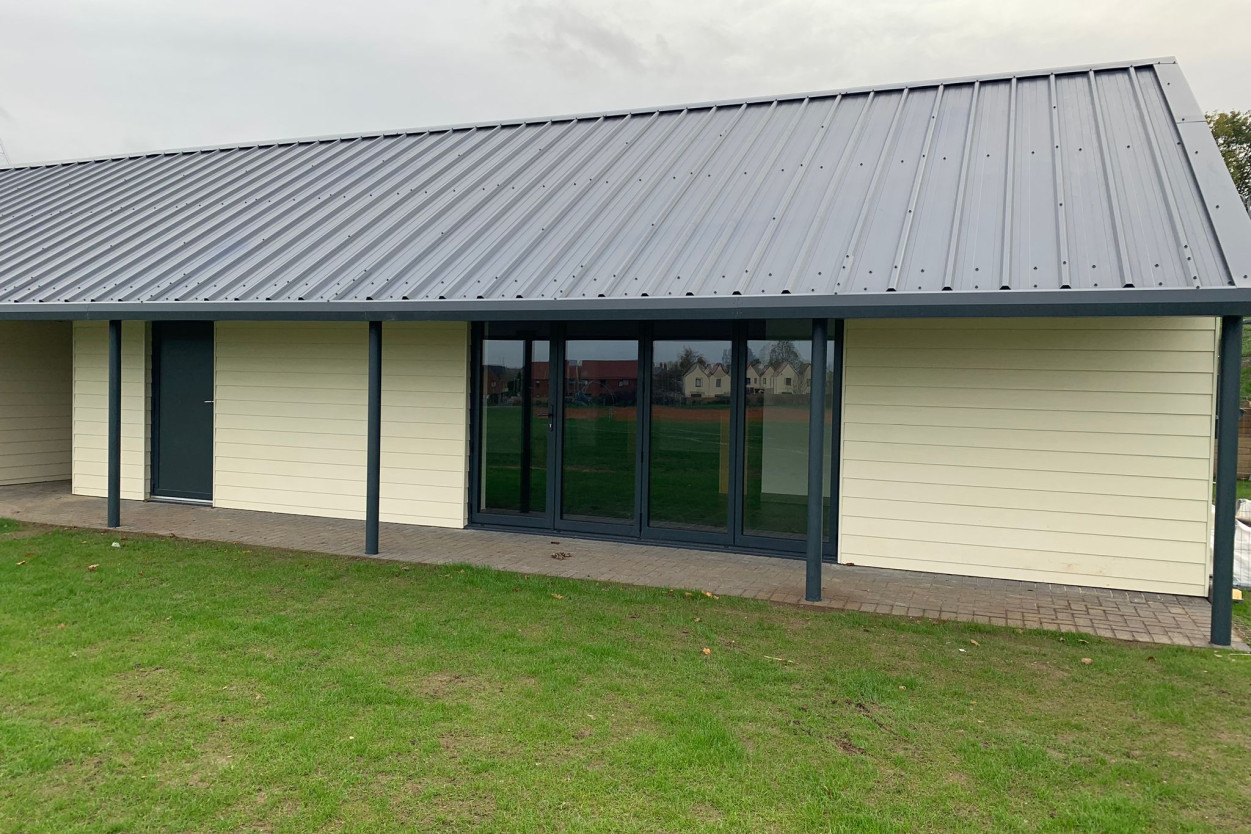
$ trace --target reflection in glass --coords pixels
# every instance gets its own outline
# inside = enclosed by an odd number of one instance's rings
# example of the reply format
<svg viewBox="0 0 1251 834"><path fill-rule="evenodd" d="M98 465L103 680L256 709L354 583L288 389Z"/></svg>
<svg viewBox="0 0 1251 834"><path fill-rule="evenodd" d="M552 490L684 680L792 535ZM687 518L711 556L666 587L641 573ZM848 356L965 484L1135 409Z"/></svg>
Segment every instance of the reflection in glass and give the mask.
<svg viewBox="0 0 1251 834"><path fill-rule="evenodd" d="M743 527L744 534L802 539L806 535L809 419L811 383L811 323L806 321L753 322L747 345L748 364L744 376L746 391Z"/></svg>
<svg viewBox="0 0 1251 834"><path fill-rule="evenodd" d="M635 518L635 481L637 436L638 342L634 340L571 340L566 343L566 372L564 401L563 486L563 518L595 521L628 522Z"/></svg>
<svg viewBox="0 0 1251 834"><path fill-rule="evenodd" d="M730 341L656 340L653 348L649 490L649 522L651 526L725 532L728 522L731 392L736 374L731 367Z"/></svg>
<svg viewBox="0 0 1251 834"><path fill-rule="evenodd" d="M480 504L483 511L542 514L545 510L549 380L548 341L521 339L484 339L483 344L482 373L481 488Z"/></svg>

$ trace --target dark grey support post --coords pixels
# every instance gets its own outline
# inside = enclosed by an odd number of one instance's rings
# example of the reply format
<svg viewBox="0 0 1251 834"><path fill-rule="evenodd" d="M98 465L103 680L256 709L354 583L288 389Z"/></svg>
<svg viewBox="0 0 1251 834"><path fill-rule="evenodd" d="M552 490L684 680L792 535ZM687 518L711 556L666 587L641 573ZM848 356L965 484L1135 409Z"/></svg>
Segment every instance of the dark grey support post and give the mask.
<svg viewBox="0 0 1251 834"><path fill-rule="evenodd" d="M365 551L367 555L376 555L379 551L380 458L382 363L382 321L369 321L367 425L366 540Z"/></svg>
<svg viewBox="0 0 1251 834"><path fill-rule="evenodd" d="M1226 647L1231 644L1233 567L1233 550L1234 544L1240 382L1242 339L1242 318L1237 316L1224 316L1222 320L1220 347L1217 405L1217 452L1215 521L1211 599L1211 643Z"/></svg>
<svg viewBox="0 0 1251 834"><path fill-rule="evenodd" d="M107 480L107 527L112 528L120 527L121 421L121 355L122 323L118 320L109 320L108 401Z"/></svg>
<svg viewBox="0 0 1251 834"><path fill-rule="evenodd" d="M826 319L812 319L812 331L810 381L810 406L808 452L808 486L806 552L806 600L812 602L821 601L822 583L823 480L825 453L823 446L824 436L827 324Z"/></svg>

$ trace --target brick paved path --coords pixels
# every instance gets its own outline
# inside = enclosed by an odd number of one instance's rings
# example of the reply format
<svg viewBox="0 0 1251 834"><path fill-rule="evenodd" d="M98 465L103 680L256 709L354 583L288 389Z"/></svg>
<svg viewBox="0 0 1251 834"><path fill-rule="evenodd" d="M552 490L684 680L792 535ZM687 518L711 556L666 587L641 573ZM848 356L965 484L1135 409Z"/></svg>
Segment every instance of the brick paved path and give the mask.
<svg viewBox="0 0 1251 834"><path fill-rule="evenodd" d="M1124 640L1207 647L1210 609L1205 599L1007 580L994 580L828 564L824 570L823 600L818 607L1071 632L1079 631ZM583 540L559 535L446 529L383 523L380 533L382 559L427 563L466 563L525 573L661 587L678 587L793 604L803 603L804 564L797 560L644 544ZM162 503L125 501L122 505L122 530L356 556L363 555L363 522ZM105 499L70 495L68 483L0 487L0 516L39 523L79 527L104 527ZM550 557L559 550L573 555L561 561Z"/></svg>

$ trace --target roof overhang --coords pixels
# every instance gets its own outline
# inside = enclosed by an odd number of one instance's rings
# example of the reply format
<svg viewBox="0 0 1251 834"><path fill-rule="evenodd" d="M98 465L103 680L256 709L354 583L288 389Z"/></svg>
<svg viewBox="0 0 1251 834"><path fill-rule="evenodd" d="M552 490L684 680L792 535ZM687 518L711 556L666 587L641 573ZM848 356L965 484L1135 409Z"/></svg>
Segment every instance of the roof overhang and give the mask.
<svg viewBox="0 0 1251 834"><path fill-rule="evenodd" d="M465 301L207 302L75 303L0 304L0 320L117 320L393 321L610 320L829 318L898 318L1132 316L1251 316L1251 288L1225 288L1032 291L1024 294L1010 291L914 293L876 293L852 296L690 297L642 297L618 299L498 299Z"/></svg>

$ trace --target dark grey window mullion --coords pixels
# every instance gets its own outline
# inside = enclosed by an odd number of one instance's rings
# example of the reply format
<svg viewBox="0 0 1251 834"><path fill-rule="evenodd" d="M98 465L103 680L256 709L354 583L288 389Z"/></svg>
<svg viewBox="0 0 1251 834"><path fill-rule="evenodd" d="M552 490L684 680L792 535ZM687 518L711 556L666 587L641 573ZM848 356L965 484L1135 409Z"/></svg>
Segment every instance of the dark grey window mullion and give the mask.
<svg viewBox="0 0 1251 834"><path fill-rule="evenodd" d="M550 338L549 360L548 422L549 430L547 436L547 497L546 514L549 526L554 527L562 514L563 498L562 492L563 476L564 401L565 381L565 349L564 328L563 324L554 324Z"/></svg>
<svg viewBox="0 0 1251 834"><path fill-rule="evenodd" d="M641 323L639 335L638 383L636 397L637 420L636 465L636 508L635 529L636 535L641 535L648 523L650 455L651 375L653 358L652 327L650 323Z"/></svg>
<svg viewBox="0 0 1251 834"><path fill-rule="evenodd" d="M468 512L471 518L480 511L482 452L481 440L482 422L482 398L484 394L482 387L483 367L482 356L484 347L483 342L484 325L480 322L475 322L471 324L470 385L470 408L469 413L470 427L470 456L469 493L467 497Z"/></svg>
<svg viewBox="0 0 1251 834"><path fill-rule="evenodd" d="M521 514L527 514L531 511L532 501L532 446L533 432L532 428L533 408L533 339L527 338L523 343L522 377L521 381L522 397L522 409L521 416L519 488L520 494L519 506Z"/></svg>
<svg viewBox="0 0 1251 834"><path fill-rule="evenodd" d="M732 542L738 543L744 535L742 530L745 456L746 406L745 387L742 383L745 374L747 329L744 321L736 321L733 326L731 348L731 367L728 377L731 388L730 444L728 489L729 493L728 531Z"/></svg>

